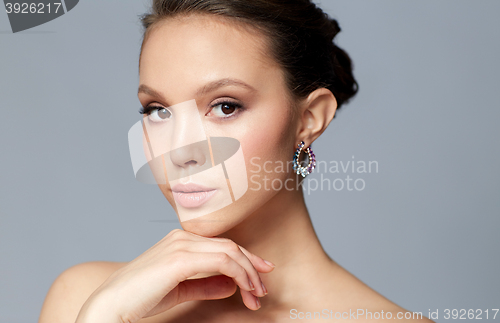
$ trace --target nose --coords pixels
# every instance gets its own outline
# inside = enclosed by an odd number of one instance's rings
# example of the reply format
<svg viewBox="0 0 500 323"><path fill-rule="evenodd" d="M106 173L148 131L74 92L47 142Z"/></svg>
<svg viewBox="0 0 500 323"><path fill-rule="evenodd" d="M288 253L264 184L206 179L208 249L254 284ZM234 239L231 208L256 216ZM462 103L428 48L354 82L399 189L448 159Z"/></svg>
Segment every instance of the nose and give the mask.
<svg viewBox="0 0 500 323"><path fill-rule="evenodd" d="M169 156L170 162L166 161L166 168L169 178L178 178L194 174L202 171L211 166L209 162L211 160L207 139L201 117L201 114L194 100L188 101L172 106L173 112L171 122L164 123L168 128L168 143L166 143L170 148Z"/></svg>
<svg viewBox="0 0 500 323"><path fill-rule="evenodd" d="M182 168L186 168L199 166L203 166L207 163L206 148L207 142L205 141L203 142L199 142L184 146L175 149L170 152L170 158L173 164L178 167Z"/></svg>

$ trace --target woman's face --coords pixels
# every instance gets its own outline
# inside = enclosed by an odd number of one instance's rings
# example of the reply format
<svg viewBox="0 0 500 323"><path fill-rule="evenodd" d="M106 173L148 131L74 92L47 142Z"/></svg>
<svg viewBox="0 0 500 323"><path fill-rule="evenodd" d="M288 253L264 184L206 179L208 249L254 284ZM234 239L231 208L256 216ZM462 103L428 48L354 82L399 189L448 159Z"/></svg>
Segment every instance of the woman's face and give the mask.
<svg viewBox="0 0 500 323"><path fill-rule="evenodd" d="M292 109L282 70L270 56L263 36L253 29L222 18L200 15L166 19L159 23L150 33L143 47L140 62L140 78L139 99L143 107L154 106L153 112L144 119L152 129L166 129L165 146L170 153L164 155L162 161L168 180L164 183L158 184L162 192L176 211L185 230L205 236L215 236L229 230L244 220L279 192L285 190L284 185L292 170L287 171L287 164L292 159L297 139L297 119ZM244 172L231 186L248 186L245 194L234 202L228 201L228 185L220 164L218 173L213 170L208 150L204 150L204 145L192 145L203 131L209 137L229 137L238 140L242 148L241 162L235 171ZM288 183L287 187L292 188L295 184ZM169 109L158 111L157 107ZM241 167L243 160L246 167ZM222 204L226 206L217 210Z"/></svg>

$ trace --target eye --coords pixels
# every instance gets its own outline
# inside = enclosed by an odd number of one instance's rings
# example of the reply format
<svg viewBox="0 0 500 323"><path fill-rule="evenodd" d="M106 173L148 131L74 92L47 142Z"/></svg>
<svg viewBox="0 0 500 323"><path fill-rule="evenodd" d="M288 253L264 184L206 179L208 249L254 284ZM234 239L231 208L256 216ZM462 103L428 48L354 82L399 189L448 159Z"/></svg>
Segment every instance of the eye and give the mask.
<svg viewBox="0 0 500 323"><path fill-rule="evenodd" d="M151 112L147 113L149 118L152 122L161 122L171 118L172 114L170 110L166 108L162 107L151 107L150 111Z"/></svg>
<svg viewBox="0 0 500 323"><path fill-rule="evenodd" d="M214 115L215 117L222 118L226 118L236 114L242 107L239 104L230 102L223 102L218 104L214 105L210 112L209 111L208 115Z"/></svg>
<svg viewBox="0 0 500 323"><path fill-rule="evenodd" d="M171 118L172 116L172 112L168 109L161 106L160 106L151 105L146 107L139 110L139 114L146 114L151 122L161 122Z"/></svg>

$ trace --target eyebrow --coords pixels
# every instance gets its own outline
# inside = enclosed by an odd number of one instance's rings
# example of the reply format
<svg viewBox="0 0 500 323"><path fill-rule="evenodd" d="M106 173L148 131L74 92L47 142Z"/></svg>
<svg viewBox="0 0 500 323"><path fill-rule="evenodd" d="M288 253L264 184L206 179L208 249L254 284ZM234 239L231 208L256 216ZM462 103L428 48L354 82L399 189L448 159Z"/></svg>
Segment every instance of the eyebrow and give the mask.
<svg viewBox="0 0 500 323"><path fill-rule="evenodd" d="M228 78L218 80L214 81L207 84L201 88L196 92L196 96L200 96L224 87L231 86L235 86L242 87L252 92L256 92L256 89L244 82L236 79ZM138 89L138 93L144 93L153 97L166 101L164 96L158 91L144 84L141 84Z"/></svg>

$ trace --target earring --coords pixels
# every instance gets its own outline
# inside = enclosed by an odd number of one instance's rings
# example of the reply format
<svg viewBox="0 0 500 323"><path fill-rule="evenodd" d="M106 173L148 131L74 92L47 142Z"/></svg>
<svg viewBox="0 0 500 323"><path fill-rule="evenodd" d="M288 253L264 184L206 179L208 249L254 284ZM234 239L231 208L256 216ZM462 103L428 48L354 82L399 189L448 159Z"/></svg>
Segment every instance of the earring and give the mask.
<svg viewBox="0 0 500 323"><path fill-rule="evenodd" d="M305 153L307 153L308 157L308 163L307 167L305 167L301 166L300 159L299 161L300 154L303 149L305 145L304 141L301 141L301 143L299 143L293 158L293 168L296 173L302 175L304 178L312 172L316 165L315 155L310 147L305 148Z"/></svg>

